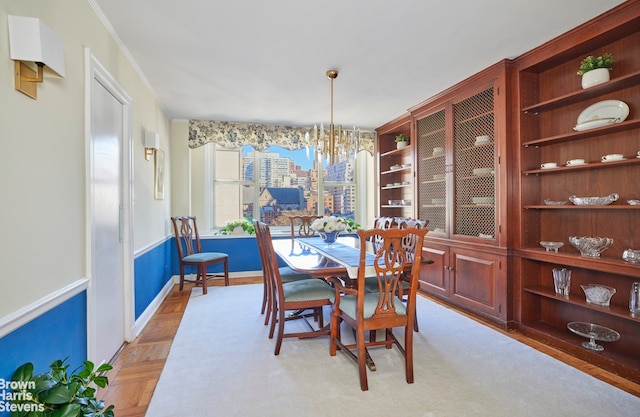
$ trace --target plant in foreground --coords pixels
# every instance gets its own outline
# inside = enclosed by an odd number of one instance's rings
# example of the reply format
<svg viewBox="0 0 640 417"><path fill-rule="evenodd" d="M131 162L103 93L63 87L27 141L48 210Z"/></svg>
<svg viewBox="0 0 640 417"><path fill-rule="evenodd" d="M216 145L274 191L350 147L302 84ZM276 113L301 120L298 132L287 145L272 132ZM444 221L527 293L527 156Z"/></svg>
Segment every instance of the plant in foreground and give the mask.
<svg viewBox="0 0 640 417"><path fill-rule="evenodd" d="M10 405L11 417L114 417L113 405L105 406L103 401L96 398L96 387L105 388L108 384L108 379L105 373L113 368L109 363L102 364L96 368L91 361L86 361L69 375L68 370L69 366L65 360L54 360L50 365L48 372L33 376L34 365L29 362L22 365L15 371L10 384L12 392L7 394L10 399Z"/></svg>

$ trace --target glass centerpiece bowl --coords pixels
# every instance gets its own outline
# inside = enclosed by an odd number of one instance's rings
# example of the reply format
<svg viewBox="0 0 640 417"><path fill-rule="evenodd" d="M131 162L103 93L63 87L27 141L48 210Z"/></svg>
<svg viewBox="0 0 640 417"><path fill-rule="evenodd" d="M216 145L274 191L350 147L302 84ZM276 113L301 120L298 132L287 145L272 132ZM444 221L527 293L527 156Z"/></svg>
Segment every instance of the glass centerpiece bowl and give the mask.
<svg viewBox="0 0 640 417"><path fill-rule="evenodd" d="M604 347L594 342L596 341L615 342L620 338L620 334L614 330L606 327L591 323L583 322L571 322L567 324L569 330L576 334L590 339L589 342L583 342L582 346L589 350L600 351L604 350Z"/></svg>
<svg viewBox="0 0 640 417"><path fill-rule="evenodd" d="M599 258L601 253L610 247L613 243L613 239L608 237L591 237L585 236L581 237L575 236L570 236L569 239L570 243L577 249L578 249L582 257Z"/></svg>
<svg viewBox="0 0 640 417"><path fill-rule="evenodd" d="M616 293L616 289L608 286L595 284L588 284L586 285L581 285L581 287L584 291L587 303L602 306L609 306L610 304L611 297Z"/></svg>
<svg viewBox="0 0 640 417"><path fill-rule="evenodd" d="M560 247L564 246L564 242L545 241L541 241L540 244L542 246L546 249L547 252L551 251L553 252L557 252Z"/></svg>
<svg viewBox="0 0 640 417"><path fill-rule="evenodd" d="M357 225L351 220L335 216L326 216L316 219L310 226L311 229L318 233L328 246L331 246L336 240L339 234L344 231L350 232L354 229L357 229Z"/></svg>

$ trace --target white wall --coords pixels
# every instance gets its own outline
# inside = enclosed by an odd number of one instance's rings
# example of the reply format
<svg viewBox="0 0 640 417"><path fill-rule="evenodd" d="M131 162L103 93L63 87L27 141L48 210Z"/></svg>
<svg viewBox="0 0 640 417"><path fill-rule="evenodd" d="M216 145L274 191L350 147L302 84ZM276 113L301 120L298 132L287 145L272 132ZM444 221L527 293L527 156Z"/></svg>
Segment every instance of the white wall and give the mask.
<svg viewBox="0 0 640 417"><path fill-rule="evenodd" d="M158 201L153 198L153 162L144 160L143 135L144 129L157 131L161 138L161 148L166 149L167 165L171 159L169 148L169 123L143 79L141 79L86 0L1 0L0 9L0 216L3 220L0 260L0 319L87 275L85 229L85 160L85 85L84 48L89 47L94 55L118 81L133 99L134 199L134 249L138 250L163 239L167 233L166 220L169 215L171 187L166 183L165 200ZM14 63L9 57L8 24L8 14L41 18L64 42L66 77L61 78L45 68L44 82L38 86L38 99L34 100L15 90L13 77Z"/></svg>

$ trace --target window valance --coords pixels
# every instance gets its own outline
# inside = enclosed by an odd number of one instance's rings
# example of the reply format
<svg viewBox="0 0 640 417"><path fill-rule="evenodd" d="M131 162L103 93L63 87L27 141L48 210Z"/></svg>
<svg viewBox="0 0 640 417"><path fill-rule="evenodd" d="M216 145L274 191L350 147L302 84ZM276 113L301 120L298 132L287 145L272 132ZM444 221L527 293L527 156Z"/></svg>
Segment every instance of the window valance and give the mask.
<svg viewBox="0 0 640 417"><path fill-rule="evenodd" d="M313 127L299 127L229 122L202 120L189 120L189 148L196 148L210 142L213 142L227 149L238 149L245 145L249 145L262 152L272 145L276 145L290 150L301 149L314 144L309 144L307 138L313 134ZM374 144L376 131L361 131L359 150L365 150L373 155Z"/></svg>

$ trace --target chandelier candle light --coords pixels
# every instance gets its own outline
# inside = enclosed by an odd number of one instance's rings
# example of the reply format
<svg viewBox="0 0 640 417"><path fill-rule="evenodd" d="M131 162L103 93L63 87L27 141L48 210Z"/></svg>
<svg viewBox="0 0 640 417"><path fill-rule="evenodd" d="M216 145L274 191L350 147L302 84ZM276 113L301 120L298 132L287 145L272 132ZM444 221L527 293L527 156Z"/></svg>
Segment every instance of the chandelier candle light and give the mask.
<svg viewBox="0 0 640 417"><path fill-rule="evenodd" d="M317 151L319 155L324 155L332 166L338 162L355 159L356 154L359 148L360 132L354 125L353 131L342 131L342 125L338 125L336 130L333 115L333 84L338 75L338 70L329 70L325 73L331 82L331 117L328 132L325 132L323 124L320 124L320 129L314 124L313 140ZM307 142L310 142L308 135Z"/></svg>

